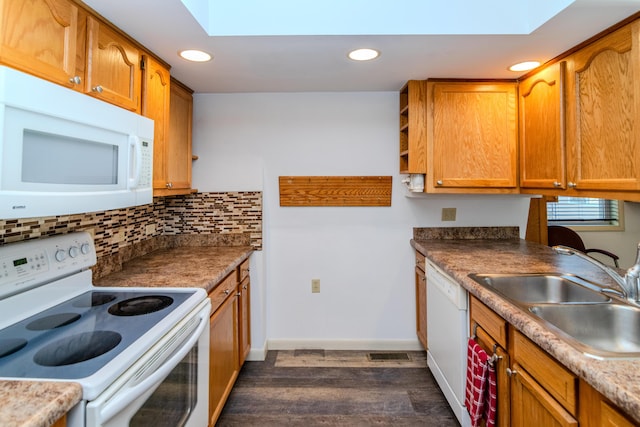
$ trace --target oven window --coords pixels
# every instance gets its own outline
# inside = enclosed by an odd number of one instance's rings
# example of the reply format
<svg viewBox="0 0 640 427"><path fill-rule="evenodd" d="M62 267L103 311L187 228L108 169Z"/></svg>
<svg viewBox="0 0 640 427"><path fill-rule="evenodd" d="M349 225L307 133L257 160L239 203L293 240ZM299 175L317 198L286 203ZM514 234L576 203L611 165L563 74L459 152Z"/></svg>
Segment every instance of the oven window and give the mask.
<svg viewBox="0 0 640 427"><path fill-rule="evenodd" d="M195 346L164 380L133 417L130 422L131 427L143 426L164 427L176 427L183 426L187 421L197 402L197 364L198 356L197 352L198 346Z"/></svg>

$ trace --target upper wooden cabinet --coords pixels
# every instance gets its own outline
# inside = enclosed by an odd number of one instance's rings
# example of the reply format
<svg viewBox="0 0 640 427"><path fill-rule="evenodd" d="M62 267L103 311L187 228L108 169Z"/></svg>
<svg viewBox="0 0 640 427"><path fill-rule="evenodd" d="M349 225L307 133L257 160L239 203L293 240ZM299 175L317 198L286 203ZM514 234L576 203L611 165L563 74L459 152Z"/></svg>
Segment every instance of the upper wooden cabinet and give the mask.
<svg viewBox="0 0 640 427"><path fill-rule="evenodd" d="M427 116L428 168L424 191L431 192L517 192L517 128L517 86L515 82L494 82L490 83L429 81L432 100Z"/></svg>
<svg viewBox="0 0 640 427"><path fill-rule="evenodd" d="M77 90L135 112L140 112L141 84L140 51L134 42L123 34L99 20L70 0L0 0L0 62L39 77Z"/></svg>
<svg viewBox="0 0 640 427"><path fill-rule="evenodd" d="M519 87L520 149L520 187L538 189L566 189L566 172L564 110L564 86L566 70L566 62L562 61L551 65L520 82Z"/></svg>
<svg viewBox="0 0 640 427"><path fill-rule="evenodd" d="M427 126L427 81L422 81L412 80L407 82L400 92L400 173L417 174L425 174L427 171L427 136L426 132Z"/></svg>
<svg viewBox="0 0 640 427"><path fill-rule="evenodd" d="M567 58L567 130L568 188L576 190L578 195L581 190L636 191L640 188L640 23L635 21L579 50Z"/></svg>
<svg viewBox="0 0 640 427"><path fill-rule="evenodd" d="M163 140L154 140L154 195L159 196L186 194L196 191L191 189L192 153L192 115L193 101L192 90L188 88L175 79L171 79L170 88L170 106L168 132L167 137Z"/></svg>
<svg viewBox="0 0 640 427"><path fill-rule="evenodd" d="M114 104L133 111L140 112L141 77L140 62L141 53L138 49L130 40L89 15L87 25L87 58L86 73L84 89L86 93Z"/></svg>
<svg viewBox="0 0 640 427"><path fill-rule="evenodd" d="M82 76L76 68L77 62L84 62L83 44L78 47L79 21L79 9L75 4L67 0L0 0L0 62L12 67L68 87L73 87L81 83Z"/></svg>

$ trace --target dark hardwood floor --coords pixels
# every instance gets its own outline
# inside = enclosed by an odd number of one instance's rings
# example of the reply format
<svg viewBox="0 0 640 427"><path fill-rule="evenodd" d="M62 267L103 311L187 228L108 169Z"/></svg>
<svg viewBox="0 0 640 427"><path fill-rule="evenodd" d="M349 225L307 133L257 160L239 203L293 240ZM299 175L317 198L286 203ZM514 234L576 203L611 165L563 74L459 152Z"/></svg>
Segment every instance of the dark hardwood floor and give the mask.
<svg viewBox="0 0 640 427"><path fill-rule="evenodd" d="M217 426L403 426L458 426L457 421L426 365L426 352L374 352L297 350L293 351L269 351L265 362L246 362L218 421Z"/></svg>

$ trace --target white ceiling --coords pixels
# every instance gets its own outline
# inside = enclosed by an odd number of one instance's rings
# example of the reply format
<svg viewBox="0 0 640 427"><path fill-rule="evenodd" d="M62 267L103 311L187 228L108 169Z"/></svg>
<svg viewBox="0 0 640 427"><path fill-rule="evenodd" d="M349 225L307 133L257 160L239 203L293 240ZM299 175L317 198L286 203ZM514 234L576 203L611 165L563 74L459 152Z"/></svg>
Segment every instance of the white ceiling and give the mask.
<svg viewBox="0 0 640 427"><path fill-rule="evenodd" d="M640 0L577 0L531 32L519 28L513 21L534 26L572 1L568 0L528 0L519 17L506 7L497 8L501 2L508 5L512 0L484 0L485 9L473 8L478 0L418 1L439 12L429 14L424 31L418 29L420 8L401 11L407 18L407 31L400 35L397 26L392 35L249 35L209 36L198 21L207 23L209 18L196 20L181 0L83 0L90 6L170 64L172 75L199 93L347 91L397 91L407 80L442 77L453 78L514 78L518 75L505 69L513 63L529 59L547 61L601 31L640 10ZM265 10L252 14L271 24L263 27L253 26L238 27L236 34L247 34L249 29L261 28L260 34L288 34L284 26L274 25L274 16L268 16ZM188 63L177 56L178 50L197 47L215 55L212 61L200 64ZM370 47L381 51L381 56L373 61L359 64L346 58L347 51L358 47ZM315 27L298 25L300 16L287 16L288 21L298 23L297 34ZM236 21L231 18L223 22L247 23L247 16L237 15ZM342 27L333 28L333 33L344 34L348 24L342 23ZM399 7L413 0L395 0L394 6ZM397 23L402 14L387 15ZM543 11L531 12L537 5L544 6ZM226 25L226 34L233 33L233 26ZM184 0L193 5L204 0ZM245 0L241 5L245 6L252 1ZM506 25L495 25L504 20ZM512 15L504 14L507 8Z"/></svg>

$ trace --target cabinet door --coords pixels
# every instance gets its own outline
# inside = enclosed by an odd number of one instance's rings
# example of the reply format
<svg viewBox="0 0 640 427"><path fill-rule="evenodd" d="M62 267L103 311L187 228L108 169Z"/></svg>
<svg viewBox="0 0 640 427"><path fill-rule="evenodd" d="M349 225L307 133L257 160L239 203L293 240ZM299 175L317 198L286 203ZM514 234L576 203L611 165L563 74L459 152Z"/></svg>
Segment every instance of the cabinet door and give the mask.
<svg viewBox="0 0 640 427"><path fill-rule="evenodd" d="M568 58L567 89L567 140L569 168L568 186L577 190L640 190L640 71L639 22L634 22L576 52Z"/></svg>
<svg viewBox="0 0 640 427"><path fill-rule="evenodd" d="M510 393L509 378L507 374L507 367L511 365L509 355L506 350L502 347L483 329L481 325L472 320L472 328L475 332L476 340L482 349L490 356L496 355L495 365L496 373L497 405L498 403L496 427L509 427L511 422L510 419Z"/></svg>
<svg viewBox="0 0 640 427"><path fill-rule="evenodd" d="M415 271L416 301L416 330L418 338L424 349L428 350L427 329L427 290L425 272L416 266Z"/></svg>
<svg viewBox="0 0 640 427"><path fill-rule="evenodd" d="M0 0L0 62L9 66L62 85L72 87L79 83L80 76L76 79L77 42L78 30L78 6L67 0Z"/></svg>
<svg viewBox="0 0 640 427"><path fill-rule="evenodd" d="M565 156L564 95L564 81L566 70L566 62L562 61L547 67L543 70L521 82L519 86L520 108L520 187L525 188L549 188L561 189L566 188Z"/></svg>
<svg viewBox="0 0 640 427"><path fill-rule="evenodd" d="M154 149L154 167L158 167L154 172L154 195L164 195L187 194L191 192L192 140L192 110L193 102L192 91L184 86L177 80L171 79L169 124L168 136L163 149Z"/></svg>
<svg viewBox="0 0 640 427"><path fill-rule="evenodd" d="M518 364L514 364L513 369L515 372L511 377L511 382L512 386L511 391L511 425L515 427L535 426L556 427L578 426L578 422L540 386Z"/></svg>
<svg viewBox="0 0 640 427"><path fill-rule="evenodd" d="M153 166L154 188L158 187L163 188L166 182L167 156L166 154L169 135L170 105L170 73L168 69L150 56L143 57L144 68L143 73L142 98L142 114L154 120L154 162Z"/></svg>
<svg viewBox="0 0 640 427"><path fill-rule="evenodd" d="M239 297L239 326L240 330L239 333L239 363L241 367L243 365L250 350L251 346L251 335L250 322L251 318L250 313L250 280L247 276L239 285L239 289L238 293Z"/></svg>
<svg viewBox="0 0 640 427"><path fill-rule="evenodd" d="M433 124L430 145L433 162L433 174L427 185L432 188L517 188L517 88L515 83L480 84L476 83L453 83L435 82L433 86Z"/></svg>
<svg viewBox="0 0 640 427"><path fill-rule="evenodd" d="M85 92L93 96L127 109L140 112L141 84L140 53L133 43L124 36L92 17L88 17L87 34L87 62L85 84Z"/></svg>
<svg viewBox="0 0 640 427"><path fill-rule="evenodd" d="M232 388L239 371L238 342L238 300L235 290L212 315L210 321L210 371L209 394L209 409L210 425L214 425L224 406L226 400Z"/></svg>

